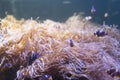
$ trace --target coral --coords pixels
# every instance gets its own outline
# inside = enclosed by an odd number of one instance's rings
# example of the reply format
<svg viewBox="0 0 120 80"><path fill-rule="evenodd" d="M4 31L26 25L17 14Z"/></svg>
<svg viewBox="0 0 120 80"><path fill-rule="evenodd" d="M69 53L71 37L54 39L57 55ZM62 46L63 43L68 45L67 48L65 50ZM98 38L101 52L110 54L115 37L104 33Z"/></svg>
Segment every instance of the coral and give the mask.
<svg viewBox="0 0 120 80"><path fill-rule="evenodd" d="M119 73L120 67L120 34L118 29L113 26L114 27L111 27L107 25L102 25L94 24L89 21L85 21L81 16L74 16L70 17L67 21L63 23L57 22L51 20L39 21L30 19L28 20L20 19L22 20L16 20L13 16L9 15L7 17L1 20L0 31L0 80L14 80L12 79L19 80L115 80L119 79L118 75L113 77L114 76L109 75L107 70L110 69L115 68ZM99 37L94 35L95 32L100 29L105 31L106 35Z"/></svg>

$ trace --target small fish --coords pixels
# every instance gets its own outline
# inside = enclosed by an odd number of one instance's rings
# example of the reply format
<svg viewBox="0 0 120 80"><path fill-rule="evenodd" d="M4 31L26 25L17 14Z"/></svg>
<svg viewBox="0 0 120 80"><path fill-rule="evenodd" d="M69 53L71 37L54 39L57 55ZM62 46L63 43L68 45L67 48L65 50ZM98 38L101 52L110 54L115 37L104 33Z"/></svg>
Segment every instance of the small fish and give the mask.
<svg viewBox="0 0 120 80"><path fill-rule="evenodd" d="M106 69L106 73L110 75L112 76L110 77L116 77L120 78L120 71L118 71L114 68L112 68L107 70Z"/></svg>
<svg viewBox="0 0 120 80"><path fill-rule="evenodd" d="M99 37L102 37L108 34L104 31L102 30L98 30L93 34L96 35Z"/></svg>
<svg viewBox="0 0 120 80"><path fill-rule="evenodd" d="M70 39L70 46L73 47L74 45L73 41L74 40Z"/></svg>
<svg viewBox="0 0 120 80"><path fill-rule="evenodd" d="M36 53L32 51L31 55L30 56L28 61L28 65L31 65L38 57L38 53Z"/></svg>
<svg viewBox="0 0 120 80"><path fill-rule="evenodd" d="M91 7L91 12L92 14L96 12L96 10L94 6Z"/></svg>
<svg viewBox="0 0 120 80"><path fill-rule="evenodd" d="M114 68L110 69L107 69L106 72L107 74L111 75L117 70Z"/></svg>
<svg viewBox="0 0 120 80"><path fill-rule="evenodd" d="M92 19L92 16L86 16L85 19L86 20L88 21Z"/></svg>
<svg viewBox="0 0 120 80"><path fill-rule="evenodd" d="M105 18L108 17L108 13L105 13L104 16Z"/></svg>

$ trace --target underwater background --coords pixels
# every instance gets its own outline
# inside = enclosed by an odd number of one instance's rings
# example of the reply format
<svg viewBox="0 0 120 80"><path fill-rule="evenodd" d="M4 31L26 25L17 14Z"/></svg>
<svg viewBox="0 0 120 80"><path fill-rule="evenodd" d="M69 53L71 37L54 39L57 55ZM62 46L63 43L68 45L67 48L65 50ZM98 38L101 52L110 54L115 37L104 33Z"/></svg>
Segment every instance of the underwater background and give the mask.
<svg viewBox="0 0 120 80"><path fill-rule="evenodd" d="M120 8L119 6L120 2L119 0L0 0L0 80L119 80L120 78L120 29L120 12L119 14ZM116 24L118 26L116 29Z"/></svg>
<svg viewBox="0 0 120 80"><path fill-rule="evenodd" d="M119 26L120 26L120 8L119 3L120 5L120 0L0 0L0 18L6 17L6 14L10 14L13 15L18 19L24 18L27 19L32 17L33 19L37 19L35 18L40 17L41 20L50 19L54 20L55 21L59 21L63 22L75 13L79 14L79 13L83 15L84 16L92 16L92 20L95 22L100 23L98 24L103 24L103 22L106 22L106 24L111 25L115 24ZM95 14L91 14L90 10L93 5L96 11ZM104 17L104 15L106 12L108 16L106 17Z"/></svg>

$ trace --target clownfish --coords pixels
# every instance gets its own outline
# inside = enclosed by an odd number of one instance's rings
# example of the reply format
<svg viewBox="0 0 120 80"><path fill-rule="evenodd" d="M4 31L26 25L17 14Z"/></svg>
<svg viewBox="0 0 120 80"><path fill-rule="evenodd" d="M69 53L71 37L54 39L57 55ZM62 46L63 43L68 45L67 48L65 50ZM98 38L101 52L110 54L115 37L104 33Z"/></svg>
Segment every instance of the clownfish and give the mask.
<svg viewBox="0 0 120 80"><path fill-rule="evenodd" d="M70 47L73 47L74 45L73 41L74 40L70 39Z"/></svg>
<svg viewBox="0 0 120 80"><path fill-rule="evenodd" d="M96 37L102 37L108 34L103 30L98 30L93 34L96 35L98 36Z"/></svg>
<svg viewBox="0 0 120 80"><path fill-rule="evenodd" d="M106 73L109 75L111 75L111 77L115 77L120 78L120 71L118 71L114 68L112 68L107 70L106 69Z"/></svg>
<svg viewBox="0 0 120 80"><path fill-rule="evenodd" d="M36 53L32 51L32 52L28 60L28 65L30 65L39 57L38 53Z"/></svg>

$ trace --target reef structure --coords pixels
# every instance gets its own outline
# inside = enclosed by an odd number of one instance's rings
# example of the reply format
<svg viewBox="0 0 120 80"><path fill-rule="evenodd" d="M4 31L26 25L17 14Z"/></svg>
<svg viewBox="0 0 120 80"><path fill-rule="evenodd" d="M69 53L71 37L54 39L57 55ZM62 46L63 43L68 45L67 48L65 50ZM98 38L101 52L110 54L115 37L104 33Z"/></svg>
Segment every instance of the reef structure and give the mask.
<svg viewBox="0 0 120 80"><path fill-rule="evenodd" d="M102 25L94 24L89 21L84 20L81 16L73 16L68 19L65 23L55 22L51 20L40 21L31 19L27 20L22 19L20 20L16 20L13 16L9 15L6 18L2 19L1 18L0 31L0 80L116 80L120 79L120 34L118 29L113 25L114 26ZM101 32L97 30L102 30L102 32ZM99 36L95 35L99 34Z"/></svg>

